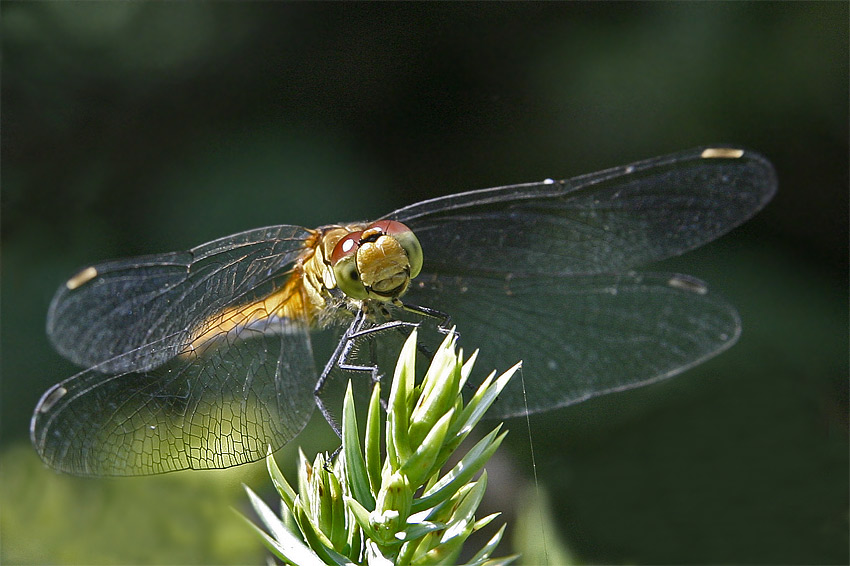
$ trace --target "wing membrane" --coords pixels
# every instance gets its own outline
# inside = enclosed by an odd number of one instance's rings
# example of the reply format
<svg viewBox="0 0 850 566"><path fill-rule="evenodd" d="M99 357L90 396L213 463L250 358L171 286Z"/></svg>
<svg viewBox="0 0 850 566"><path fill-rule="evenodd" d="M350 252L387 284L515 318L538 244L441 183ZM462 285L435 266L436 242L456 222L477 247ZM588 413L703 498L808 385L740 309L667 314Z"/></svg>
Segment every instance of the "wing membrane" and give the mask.
<svg viewBox="0 0 850 566"><path fill-rule="evenodd" d="M275 287L275 278L285 277L288 267L305 248L305 241L312 233L302 227L282 225L248 231L211 242L188 251L154 255L108 262L95 266L90 279L79 285L62 285L54 297L48 313L47 332L56 349L71 361L83 366L102 364L101 371L121 372L147 369L165 361L186 346L195 330L207 319L230 306L253 300Z"/></svg>
<svg viewBox="0 0 850 566"><path fill-rule="evenodd" d="M769 201L776 189L776 175L770 163L758 154L743 151L739 157L703 157L706 148L701 148L561 181L549 181L487 189L438 198L399 209L386 217L406 223L417 235L425 253L424 271L446 274L487 273L587 274L619 271L680 254L715 239L750 218Z"/></svg>
<svg viewBox="0 0 850 566"><path fill-rule="evenodd" d="M480 348L477 368L505 370L522 358L526 395L518 379L512 381L488 414L497 418L533 413L573 404L594 396L636 387L673 376L729 347L737 340L741 326L736 310L723 299L708 292L704 283L686 275L625 273L620 275L540 276L491 278L477 277L431 277L418 283L410 292L410 301L434 306L450 314L467 349Z"/></svg>
<svg viewBox="0 0 850 566"><path fill-rule="evenodd" d="M304 427L314 408L312 392L316 377L307 329L284 320L266 320L263 325L242 329L241 336L207 343L202 350L185 350L162 365L146 371L103 373L104 364L75 375L50 389L40 400L31 422L31 438L44 462L56 469L73 474L103 476L152 474L185 469L224 468L264 458L270 445L274 451L293 438ZM133 364L115 361L105 367L120 367L139 363L138 357L132 352L122 355L134 357Z"/></svg>
<svg viewBox="0 0 850 566"><path fill-rule="evenodd" d="M696 279L676 274L638 274L628 271L634 266L674 256L713 240L750 218L768 202L777 188L774 169L761 155L737 150L706 151L702 148L565 180L499 187L439 198L405 207L385 216L406 223L420 239L425 255L424 269L403 300L449 313L467 345L481 348L478 367L503 370L523 358L525 388L515 379L492 409L493 417L507 417L565 406L604 393L628 389L672 376L728 348L739 337L740 321L734 308ZM142 475L189 468L221 468L256 460L295 437L312 413L316 374L305 323L277 317L278 307L298 281L288 279L293 262L314 243L314 231L286 225L243 232L182 252L108 262L83 270L56 293L48 314L48 334L59 352L80 365L95 366L53 387L42 398L31 421L31 437L43 460L56 469L86 475Z"/></svg>

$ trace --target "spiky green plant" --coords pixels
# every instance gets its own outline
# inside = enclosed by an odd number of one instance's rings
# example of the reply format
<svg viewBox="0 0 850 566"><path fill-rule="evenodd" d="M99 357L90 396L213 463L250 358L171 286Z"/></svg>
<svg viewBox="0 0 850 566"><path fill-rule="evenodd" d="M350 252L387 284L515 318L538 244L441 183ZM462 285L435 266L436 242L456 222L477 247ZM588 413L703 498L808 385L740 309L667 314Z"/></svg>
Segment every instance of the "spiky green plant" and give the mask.
<svg viewBox="0 0 850 566"><path fill-rule="evenodd" d="M251 523L274 554L288 564L307 565L333 564L404 565L456 564L463 544L470 534L488 525L498 514L476 519L475 515L488 481L484 465L500 444L506 433L500 433L501 423L478 442L447 472L442 471L449 459L498 396L520 364L496 378L494 371L481 385L466 405L460 393L470 375L476 354L464 363L456 348L454 335L448 336L436 352L421 384L414 385L417 335L414 330L402 349L392 382L384 427L385 455L381 460L380 449L382 418L379 383L374 387L368 409L364 446L361 450L350 381L344 401L342 425L342 451L332 464L320 453L310 465L301 452L297 492L287 483L271 454L267 457L268 470L283 503L281 517L276 514L246 486L251 502L266 530ZM505 525L465 564L493 566L512 562L516 557L490 559L503 534Z"/></svg>

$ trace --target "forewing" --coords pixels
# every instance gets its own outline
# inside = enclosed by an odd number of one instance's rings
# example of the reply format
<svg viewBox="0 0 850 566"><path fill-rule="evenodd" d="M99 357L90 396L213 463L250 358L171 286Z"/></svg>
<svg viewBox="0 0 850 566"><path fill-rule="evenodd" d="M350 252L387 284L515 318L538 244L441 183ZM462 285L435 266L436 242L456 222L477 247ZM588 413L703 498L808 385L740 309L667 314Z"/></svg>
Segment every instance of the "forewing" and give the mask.
<svg viewBox="0 0 850 566"><path fill-rule="evenodd" d="M407 297L408 302L430 306L450 314L466 350L481 349L475 366L483 371L504 370L522 359L525 393L521 379L514 378L488 414L498 418L538 412L576 403L597 395L629 389L674 376L733 345L740 333L740 321L734 308L723 299L710 293L703 282L684 275L649 273L609 275L504 277L499 279L478 277L428 277L415 283Z"/></svg>
<svg viewBox="0 0 850 566"><path fill-rule="evenodd" d="M445 274L488 273L587 274L620 271L683 253L716 238L749 219L769 201L776 189L775 171L767 160L751 151L697 149L561 181L549 181L487 189L443 197L408 206L386 216L409 225L419 239L426 257L423 271Z"/></svg>
<svg viewBox="0 0 850 566"><path fill-rule="evenodd" d="M104 373L102 368L132 365L119 360L84 371L51 388L40 400L31 422L31 439L43 460L56 470L79 475L110 476L143 475L186 469L224 468L264 458L268 448L277 449L297 435L309 419L314 407L312 392L316 376L307 329L284 320L267 319L263 324L241 330L240 335L208 342L199 349L187 349L151 371ZM144 362L135 356L133 364ZM134 357L134 351L122 355Z"/></svg>
<svg viewBox="0 0 850 566"><path fill-rule="evenodd" d="M303 251L311 232L301 227L283 225L248 231L205 244L188 251L163 254L106 262L84 270L56 292L48 313L47 332L56 349L65 357L82 366L102 364L101 371L121 372L146 370L170 358L190 342L193 334L207 319L233 305L252 302L275 287L276 279L285 278L290 265Z"/></svg>

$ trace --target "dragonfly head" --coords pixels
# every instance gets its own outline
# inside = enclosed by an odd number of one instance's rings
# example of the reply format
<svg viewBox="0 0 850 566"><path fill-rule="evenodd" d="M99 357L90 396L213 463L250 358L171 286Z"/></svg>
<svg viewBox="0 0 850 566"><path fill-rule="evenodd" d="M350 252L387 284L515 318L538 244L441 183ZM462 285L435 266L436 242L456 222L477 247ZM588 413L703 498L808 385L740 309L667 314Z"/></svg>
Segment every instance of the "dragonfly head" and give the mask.
<svg viewBox="0 0 850 566"><path fill-rule="evenodd" d="M330 261L338 287L350 297L357 299L373 299L385 302L399 298L407 291L410 281L419 274L423 261L423 253L417 238L409 228L400 222L383 220L371 224L362 230L349 233L337 242L330 257Z"/></svg>

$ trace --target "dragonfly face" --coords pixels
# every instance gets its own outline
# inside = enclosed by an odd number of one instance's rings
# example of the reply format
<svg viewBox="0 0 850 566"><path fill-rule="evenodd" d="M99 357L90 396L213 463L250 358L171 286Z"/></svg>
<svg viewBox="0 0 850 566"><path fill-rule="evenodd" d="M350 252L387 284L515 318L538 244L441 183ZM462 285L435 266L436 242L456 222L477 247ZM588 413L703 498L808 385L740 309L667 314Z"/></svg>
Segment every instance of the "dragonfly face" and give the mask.
<svg viewBox="0 0 850 566"><path fill-rule="evenodd" d="M190 250L101 263L82 270L57 291L48 314L47 332L59 353L87 369L51 388L41 399L30 422L33 443L46 464L65 472L88 475L142 475L189 468L221 468L256 460L292 439L305 425L315 406L313 391L317 378L309 336L311 329L352 321L352 313L379 304L389 315L408 304L448 313L469 348L481 347L478 366L502 370L523 358L526 391L506 389L491 411L499 418L562 407L600 394L632 388L675 375L731 346L741 331L736 310L701 281L686 275L633 271L637 266L681 254L721 236L759 211L775 193L776 179L772 165L757 154L731 148L701 148L561 181L550 180L463 193L417 203L391 213L375 222L327 226L315 230L289 225L257 229L216 240Z"/></svg>
<svg viewBox="0 0 850 566"><path fill-rule="evenodd" d="M361 231L350 232L337 242L330 257L336 283L345 294L355 299L372 299L384 302L398 300L407 290L411 279L417 276L421 270L423 259L422 248L414 233L406 226L398 221L384 220L371 224Z"/></svg>

